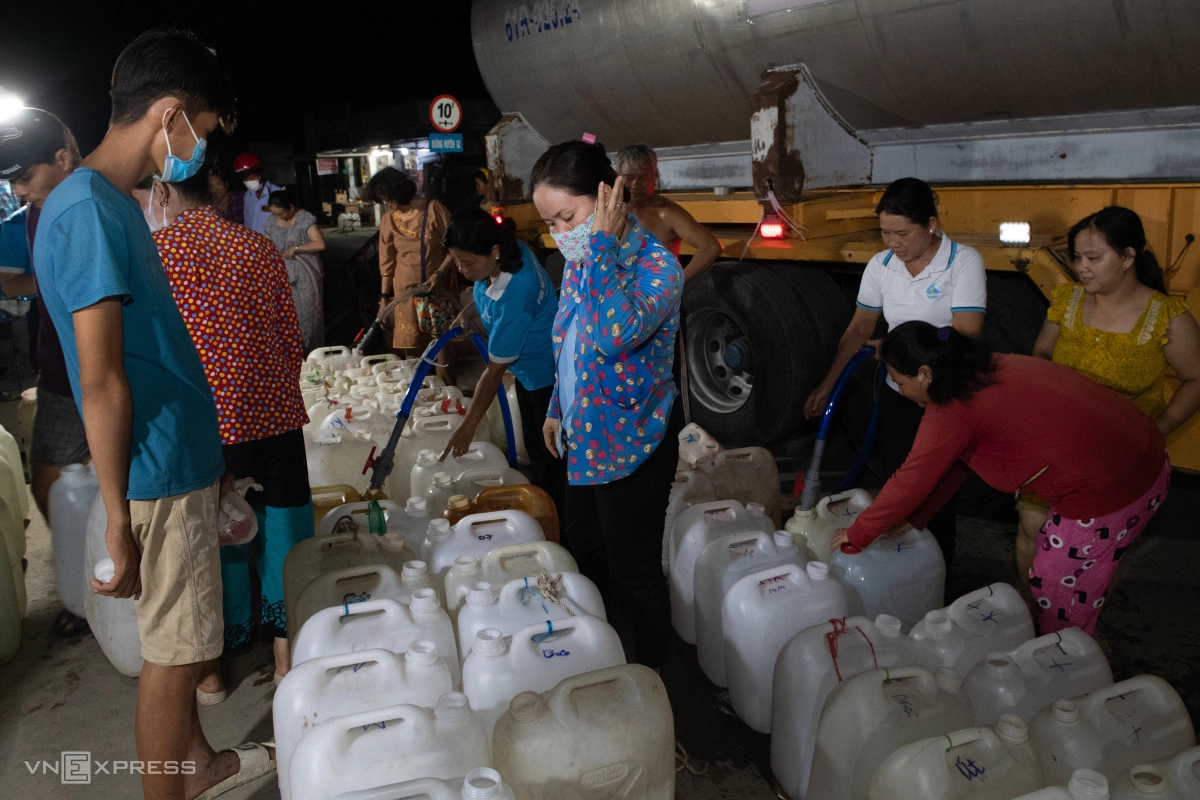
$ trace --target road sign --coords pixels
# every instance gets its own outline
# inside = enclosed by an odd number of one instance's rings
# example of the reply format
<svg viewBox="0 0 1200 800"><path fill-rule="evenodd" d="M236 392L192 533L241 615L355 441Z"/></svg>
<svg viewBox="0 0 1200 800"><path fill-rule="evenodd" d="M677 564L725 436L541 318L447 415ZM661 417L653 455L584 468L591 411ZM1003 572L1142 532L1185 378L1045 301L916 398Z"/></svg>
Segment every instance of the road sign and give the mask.
<svg viewBox="0 0 1200 800"><path fill-rule="evenodd" d="M438 96L432 101L429 112L431 123L436 130L442 133L450 133L458 129L462 120L462 107L460 102L451 95L445 94Z"/></svg>
<svg viewBox="0 0 1200 800"><path fill-rule="evenodd" d="M451 152L460 153L464 151L463 138L463 134L456 133L442 134L436 133L429 136L429 149L434 152Z"/></svg>

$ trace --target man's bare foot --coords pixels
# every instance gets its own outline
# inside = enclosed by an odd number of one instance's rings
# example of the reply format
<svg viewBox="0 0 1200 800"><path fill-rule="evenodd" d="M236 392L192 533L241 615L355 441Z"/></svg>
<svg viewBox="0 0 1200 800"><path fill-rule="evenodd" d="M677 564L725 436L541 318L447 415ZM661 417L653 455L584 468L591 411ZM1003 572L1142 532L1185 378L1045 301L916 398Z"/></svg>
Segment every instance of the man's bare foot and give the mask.
<svg viewBox="0 0 1200 800"><path fill-rule="evenodd" d="M275 638L273 641L273 649L275 664L275 673L280 679L290 671L291 666L291 662L287 638Z"/></svg>
<svg viewBox="0 0 1200 800"><path fill-rule="evenodd" d="M184 776L184 795L187 800L193 800L209 789L238 772L240 764L239 755L233 750L224 750L217 753L214 759L204 765L197 763L195 774ZM276 752L274 747L264 745L268 751L272 762L276 761Z"/></svg>

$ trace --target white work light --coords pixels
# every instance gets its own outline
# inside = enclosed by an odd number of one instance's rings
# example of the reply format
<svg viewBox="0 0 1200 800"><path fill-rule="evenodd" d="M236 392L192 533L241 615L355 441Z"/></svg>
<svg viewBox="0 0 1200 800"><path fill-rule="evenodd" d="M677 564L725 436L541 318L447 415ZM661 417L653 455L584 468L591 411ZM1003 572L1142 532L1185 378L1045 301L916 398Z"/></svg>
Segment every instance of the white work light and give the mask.
<svg viewBox="0 0 1200 800"><path fill-rule="evenodd" d="M1001 242L1008 244L1029 244L1031 236L1031 225L1027 222L1002 222L999 227L999 238Z"/></svg>
<svg viewBox="0 0 1200 800"><path fill-rule="evenodd" d="M24 108L24 100L0 87L0 123L4 122L13 117Z"/></svg>

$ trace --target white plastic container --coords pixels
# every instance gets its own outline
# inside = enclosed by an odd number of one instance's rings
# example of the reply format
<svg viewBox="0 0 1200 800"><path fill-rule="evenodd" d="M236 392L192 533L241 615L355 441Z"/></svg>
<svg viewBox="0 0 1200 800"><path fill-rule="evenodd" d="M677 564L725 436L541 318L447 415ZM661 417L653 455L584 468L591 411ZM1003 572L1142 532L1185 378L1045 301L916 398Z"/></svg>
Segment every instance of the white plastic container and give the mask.
<svg viewBox="0 0 1200 800"><path fill-rule="evenodd" d="M6 664L14 658L20 646L22 631L22 616L18 603L15 576L10 564L7 546L0 545L0 665Z"/></svg>
<svg viewBox="0 0 1200 800"><path fill-rule="evenodd" d="M917 649L926 653L921 663L936 663L964 675L976 664L984 660L990 653L1011 651L1034 637L1033 622L1027 607L1016 590L1009 584L996 583L960 597L946 608L929 612L909 633Z"/></svg>
<svg viewBox="0 0 1200 800"><path fill-rule="evenodd" d="M675 798L674 724L665 686L653 670L641 665L623 665L569 677L541 696L529 691L517 696L496 725L493 738L493 762L513 786L515 795L523 800L560 800L564 798L666 800Z"/></svg>
<svg viewBox="0 0 1200 800"><path fill-rule="evenodd" d="M368 517L370 501L359 501L343 504L334 508L322 517L316 527L316 537L331 535L343 517L349 516L360 532L369 533L369 522ZM404 506L391 500L384 499L378 501L387 523L387 531L397 533L408 537L408 526L404 514Z"/></svg>
<svg viewBox="0 0 1200 800"><path fill-rule="evenodd" d="M784 646L775 662L771 738L771 770L785 791L796 800L806 797L819 721L828 697L839 683L870 670L914 665L918 656L910 639L903 635L900 620L881 614L874 622L864 617L851 617L844 620L833 620L809 627L792 637Z"/></svg>
<svg viewBox="0 0 1200 800"><path fill-rule="evenodd" d="M369 435L355 436L344 430L317 430L305 440L310 485L315 486L339 485L343 484L362 485L364 470L372 449L378 446Z"/></svg>
<svg viewBox="0 0 1200 800"><path fill-rule="evenodd" d="M1031 738L1039 755L1048 784L1065 785L1074 769L1093 769L1112 779L1135 766L1171 756L1197 744L1192 723L1180 697L1166 681L1152 675L1140 675L1075 699L1056 702L1035 714L1030 723Z"/></svg>
<svg viewBox="0 0 1200 800"><path fill-rule="evenodd" d="M119 672L129 677L138 677L143 663L141 654L135 602L132 598L118 599L93 593L89 587L84 596L86 616L93 635L107 658ZM94 573L97 564L108 557L105 535L107 520L102 494L97 493L87 522L87 558L85 567L89 582Z"/></svg>
<svg viewBox="0 0 1200 800"><path fill-rule="evenodd" d="M302 737L291 758L290 779L293 800L330 800L351 791L371 789L389 784L421 778L451 779L490 764L490 743L478 716L461 693L449 693L442 696L433 709L409 704L393 705L333 718L317 724Z"/></svg>
<svg viewBox="0 0 1200 800"><path fill-rule="evenodd" d="M425 497L409 497L405 505L402 519L407 531L405 535L407 540L415 553L421 553L431 519Z"/></svg>
<svg viewBox="0 0 1200 800"><path fill-rule="evenodd" d="M390 599L373 600L325 609L316 613L305 622L296 637L292 653L293 664L298 665L312 658L331 656L371 649L382 649L397 653L406 653L414 641L431 641L440 653L446 655L453 685L460 686L461 671L455 654L457 650L450 621L432 589L422 589L415 593L407 606Z"/></svg>
<svg viewBox="0 0 1200 800"><path fill-rule="evenodd" d="M484 468L467 470L460 474L455 482L456 494L465 495L471 502L475 501L481 491L492 487L526 485L530 483L527 477L522 472L507 466L496 468Z"/></svg>
<svg viewBox="0 0 1200 800"><path fill-rule="evenodd" d="M1195 800L1200 797L1200 747L1192 747L1169 757L1147 764L1138 765L1114 779L1110 787L1113 800Z"/></svg>
<svg viewBox="0 0 1200 800"><path fill-rule="evenodd" d="M50 488L49 499L50 525L56 576L60 597L66 610L80 618L86 615L84 597L91 589L85 569L87 520L99 488L94 471L90 465L72 464L63 467L60 476Z"/></svg>
<svg viewBox="0 0 1200 800"><path fill-rule="evenodd" d="M439 697L453 690L448 664L431 642L413 642L405 655L379 649L312 659L291 670L275 691L272 707L280 792L284 800L291 798L290 769L292 753L307 730L328 719L401 704L434 707Z"/></svg>
<svg viewBox="0 0 1200 800"><path fill-rule="evenodd" d="M758 532L721 537L708 544L698 558L694 572L696 642L698 662L708 679L717 686L727 686L721 606L725 595L732 586L745 576L789 564L804 566L803 556L787 531L777 531L771 536Z"/></svg>
<svg viewBox="0 0 1200 800"><path fill-rule="evenodd" d="M769 451L761 447L748 447L720 451L714 458L714 464L707 472L715 487L718 497L736 499L748 507L753 502L763 506L766 515L771 521L771 531L782 528L780 480L775 460Z"/></svg>
<svg viewBox="0 0 1200 800"><path fill-rule="evenodd" d="M370 789L348 792L337 796L336 800L416 800L421 797L430 800L516 800L510 786L504 783L500 773L490 768L476 768L460 779L420 778Z"/></svg>
<svg viewBox="0 0 1200 800"><path fill-rule="evenodd" d="M832 691L821 715L814 754L813 769L806 796L810 800L865 800L871 778L888 755L906 744L970 727L973 716L969 702L961 690L961 677L949 670L939 669L935 672L920 666L873 670L845 680Z"/></svg>
<svg viewBox="0 0 1200 800"><path fill-rule="evenodd" d="M431 522L430 531L422 547L421 556L435 576L444 577L456 558L463 556L474 556L481 559L489 552L498 547L546 540L541 527L528 513L517 510L507 510L466 516L448 530Z"/></svg>
<svg viewBox="0 0 1200 800"><path fill-rule="evenodd" d="M449 500L456 492L453 477L449 472L435 472L425 493L427 507L431 517L440 517L445 510Z"/></svg>
<svg viewBox="0 0 1200 800"><path fill-rule="evenodd" d="M669 574L671 539L675 520L683 510L699 503L708 503L716 500L716 490L707 474L699 471L681 471L676 473L669 498L664 527L662 555L663 574Z"/></svg>
<svg viewBox="0 0 1200 800"><path fill-rule="evenodd" d="M401 438L395 452L393 470L384 484L388 497L407 498L414 495L411 490L411 474L419 452L428 449L440 454L445 450L451 436L464 419L459 414L426 416L414 414L410 422L410 428ZM488 431L476 429L473 441L488 441Z"/></svg>
<svg viewBox="0 0 1200 800"><path fill-rule="evenodd" d="M24 616L27 603L27 596L21 560L25 556L26 544L24 522L26 513L22 511L22 500L27 501L23 478L18 492L17 475L22 466L18 456L15 462L11 460L11 455L0 449L0 538L2 546L6 547L20 617ZM12 437L0 426L0 445Z"/></svg>
<svg viewBox="0 0 1200 800"><path fill-rule="evenodd" d="M830 556L831 575L846 589L849 614L873 618L879 614L887 614L898 618L906 628L911 628L930 611L943 608L946 568L940 546L929 531L911 529L899 537L878 537L862 551L847 543Z"/></svg>
<svg viewBox="0 0 1200 800"><path fill-rule="evenodd" d="M309 582L299 594L292 613L287 619L299 628L316 613L325 609L378 599L390 599L408 605L414 592L427 586L429 582L427 571L417 580L406 584L403 575L404 567L399 574L392 567L385 564L366 564L323 573ZM419 563L410 559L405 565Z"/></svg>
<svg viewBox="0 0 1200 800"><path fill-rule="evenodd" d="M967 673L963 689L971 700L977 723L981 725L992 724L1007 712L1027 721L1043 707L1056 701L1086 694L1113 684L1113 676L1107 659L1095 641L1076 626L1031 640L1011 652L991 654Z"/></svg>
<svg viewBox="0 0 1200 800"><path fill-rule="evenodd" d="M495 586L507 585L511 581L539 573L579 572L576 561L561 544L545 541L538 541L497 547L489 551L482 559L473 555L456 557L450 569L445 572L444 591L447 610L455 620L472 584L483 581Z"/></svg>
<svg viewBox="0 0 1200 800"><path fill-rule="evenodd" d="M828 565L811 561L805 568L790 564L746 576L733 585L724 598L722 609L724 652L731 705L740 718L751 728L762 733L771 731L773 673L776 658L788 640L804 629L831 619L846 617L845 593L841 586L828 577Z"/></svg>
<svg viewBox="0 0 1200 800"><path fill-rule="evenodd" d="M974 727L908 744L892 752L875 771L868 790L868 800L1007 800L1043 787L1042 771L1029 739L1028 730L1024 721L1012 715L1005 715L993 726Z"/></svg>
<svg viewBox="0 0 1200 800"><path fill-rule="evenodd" d="M1103 775L1093 770L1076 770L1072 775L1066 786L1052 786L1021 796L1015 800L1111 800L1109 783Z"/></svg>
<svg viewBox="0 0 1200 800"><path fill-rule="evenodd" d="M375 393L364 387L352 386L348 393L353 403L333 410L321 423L320 430L324 431L335 430L360 438L369 437L374 444L382 446L387 440L396 422L394 415L390 415L366 405L364 401Z"/></svg>
<svg viewBox="0 0 1200 800"><path fill-rule="evenodd" d="M308 360L328 370L335 372L341 372L359 361L359 357L355 356L347 346L331 346L312 351L308 356Z"/></svg>
<svg viewBox="0 0 1200 800"><path fill-rule="evenodd" d="M498 629L484 629L477 633L472 648L463 665L463 689L483 721L490 738L494 725L516 695L524 691L545 692L568 677L626 663L623 649L617 633L605 620L591 616L579 616L557 622L543 622L526 627L506 638Z"/></svg>
<svg viewBox="0 0 1200 800"><path fill-rule="evenodd" d="M857 516L873 502L873 496L864 489L853 489L821 498L813 509L806 511L798 509L784 527L797 538L797 542L805 549L806 557L810 560L828 561L831 555L831 543L837 529L850 527Z"/></svg>
<svg viewBox="0 0 1200 800"><path fill-rule="evenodd" d="M679 447L679 459L690 469L695 467L698 460L705 456L713 458L724 449L715 438L697 424L692 422L683 428L678 435Z"/></svg>
<svg viewBox="0 0 1200 800"><path fill-rule="evenodd" d="M596 585L583 575L573 572L546 574L556 585L558 603L552 602L538 589L538 575L515 579L500 587L485 581L473 583L467 594L466 603L458 611L456 627L458 637L460 662L465 660L474 643L477 632L486 628L498 629L507 637L526 627L550 620L556 622L584 615L607 619L604 604Z"/></svg>
<svg viewBox="0 0 1200 800"><path fill-rule="evenodd" d="M753 513L736 500L724 500L715 502L698 504L683 511L675 521L669 553L669 580L672 621L674 627L684 641L694 644L696 639L695 620L694 574L696 563L704 549L711 542L724 536L760 531L767 534L773 534L774 528L760 505L753 507Z"/></svg>
<svg viewBox="0 0 1200 800"><path fill-rule="evenodd" d="M520 464L526 465L530 464L529 455L524 444L523 424L519 410L516 389L516 381L511 372L506 372L504 376L504 385L508 406L511 412L511 419L514 430L517 457ZM491 441L503 451L507 453L507 439L500 405L501 399L498 394L489 407L486 416L491 432Z"/></svg>
<svg viewBox="0 0 1200 800"><path fill-rule="evenodd" d="M433 476L438 472L449 472L453 480L457 480L465 471L483 469L502 469L508 467L507 457L497 446L487 441L472 442L467 452L460 456L448 455L444 461L439 460L442 451L426 449L419 452L410 472L410 491L412 495L424 497L433 482Z"/></svg>

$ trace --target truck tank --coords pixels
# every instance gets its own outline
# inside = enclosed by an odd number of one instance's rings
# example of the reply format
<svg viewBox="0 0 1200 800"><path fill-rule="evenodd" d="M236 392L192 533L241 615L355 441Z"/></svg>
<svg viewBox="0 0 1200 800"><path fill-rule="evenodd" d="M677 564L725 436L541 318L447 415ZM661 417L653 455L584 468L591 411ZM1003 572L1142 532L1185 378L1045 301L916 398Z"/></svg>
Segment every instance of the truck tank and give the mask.
<svg viewBox="0 0 1200 800"><path fill-rule="evenodd" d="M476 0L472 10L472 32L477 62L493 99L503 112L517 111L550 142L576 138L587 130L613 148L637 140L659 148L747 139L752 97L765 69L804 62L837 112L856 130L1200 105L1200 3L1195 0L626 0Z"/></svg>

